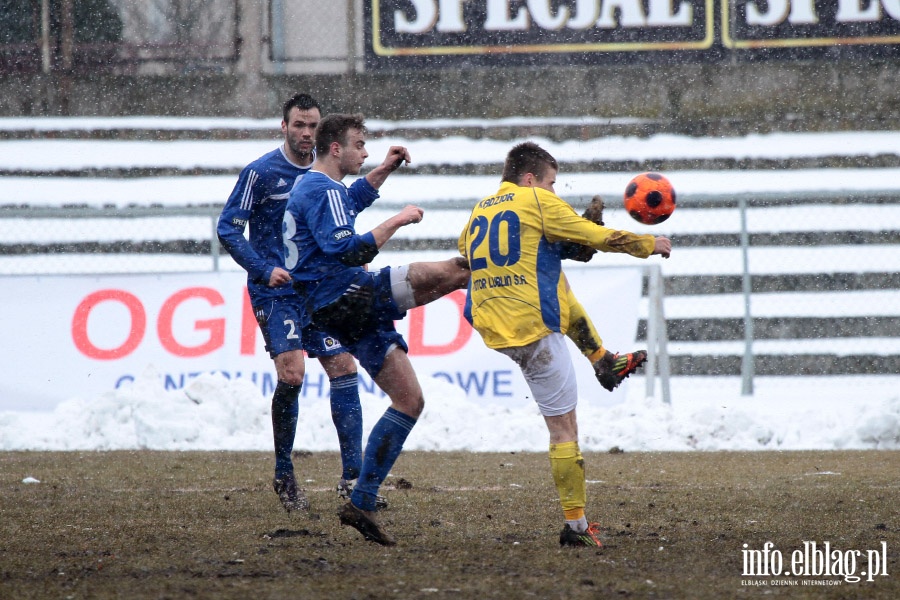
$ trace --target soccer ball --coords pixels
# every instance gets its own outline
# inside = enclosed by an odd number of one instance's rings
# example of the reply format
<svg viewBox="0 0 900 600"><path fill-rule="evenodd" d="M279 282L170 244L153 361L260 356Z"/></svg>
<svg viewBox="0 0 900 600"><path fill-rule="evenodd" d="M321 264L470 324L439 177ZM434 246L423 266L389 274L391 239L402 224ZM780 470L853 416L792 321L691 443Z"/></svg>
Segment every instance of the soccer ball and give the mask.
<svg viewBox="0 0 900 600"><path fill-rule="evenodd" d="M660 173L648 172L635 176L626 187L624 197L624 206L630 216L639 222L648 225L656 225L668 219L676 208L676 193L670 181Z"/></svg>

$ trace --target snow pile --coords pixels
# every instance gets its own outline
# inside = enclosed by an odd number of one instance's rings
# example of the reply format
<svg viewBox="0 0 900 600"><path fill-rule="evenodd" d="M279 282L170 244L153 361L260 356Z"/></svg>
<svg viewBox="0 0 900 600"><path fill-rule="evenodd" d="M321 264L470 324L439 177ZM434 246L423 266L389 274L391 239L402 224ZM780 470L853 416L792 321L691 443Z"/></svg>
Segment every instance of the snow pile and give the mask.
<svg viewBox="0 0 900 600"><path fill-rule="evenodd" d="M807 385L804 399L782 383L764 386L751 398L725 393L724 378L716 378L717 384L705 386L677 379L673 383L673 405L643 396L644 385L631 381L626 403L605 407L582 399L578 408L582 450L603 452L615 447L628 451L858 449L900 449L900 398L889 380L881 393L866 394L866 399L847 403L845 390L859 384L826 377L814 390ZM249 380L229 380L218 374L201 375L181 390L167 390L153 366L132 384L92 399L76 398L62 403L52 412L0 412L0 450L102 450L125 449L181 450L271 450L273 443L268 401ZM470 402L461 389L438 379L423 379L427 407L405 445L407 450L546 451L548 441L546 427L534 404L528 401L515 408ZM301 399L300 417L295 448L315 451L337 451L338 447L327 399ZM363 392L362 399L366 435L389 403L384 397Z"/></svg>

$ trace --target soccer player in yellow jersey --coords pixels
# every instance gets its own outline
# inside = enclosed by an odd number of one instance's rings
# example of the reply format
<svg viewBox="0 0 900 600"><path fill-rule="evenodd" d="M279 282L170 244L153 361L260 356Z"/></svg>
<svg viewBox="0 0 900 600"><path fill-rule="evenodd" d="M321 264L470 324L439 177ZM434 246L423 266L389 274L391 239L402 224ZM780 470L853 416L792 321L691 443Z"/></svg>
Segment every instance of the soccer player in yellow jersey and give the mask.
<svg viewBox="0 0 900 600"><path fill-rule="evenodd" d="M622 252L644 259L653 254L669 257L672 242L666 237L635 234L603 227L581 217L553 191L559 164L547 151L530 141L513 147L505 161L500 190L477 203L458 241L459 251L469 261L471 276L465 314L487 346L505 354L519 365L549 429L551 468L566 521L559 540L562 546L600 546L598 525L585 518L586 492L584 462L578 445L576 377L563 337L575 327L600 346L593 354L595 371L605 388L612 390L647 358L644 350L621 356L607 351L569 286L560 266L567 244L572 242L607 252Z"/></svg>

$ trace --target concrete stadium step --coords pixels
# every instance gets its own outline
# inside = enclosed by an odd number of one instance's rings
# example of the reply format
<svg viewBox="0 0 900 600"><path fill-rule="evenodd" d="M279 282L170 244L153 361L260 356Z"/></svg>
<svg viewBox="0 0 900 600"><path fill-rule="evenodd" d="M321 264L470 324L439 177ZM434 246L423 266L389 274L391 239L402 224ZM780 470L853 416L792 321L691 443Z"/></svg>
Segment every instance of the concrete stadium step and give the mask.
<svg viewBox="0 0 900 600"><path fill-rule="evenodd" d="M766 246L808 246L874 244L900 244L900 231L889 229L881 231L843 231L762 233L750 235L750 244L755 247ZM721 234L675 234L669 235L680 248L713 247L711 248L740 247L740 234ZM457 242L456 238L401 238L389 240L385 245L385 250L400 251L439 250L456 250Z"/></svg>
<svg viewBox="0 0 900 600"><path fill-rule="evenodd" d="M900 166L900 149L897 154L859 155L842 155L803 157L795 157L783 159L718 157L681 159L677 158L638 160L625 159L621 160L570 161L557 156L561 171L574 173L613 172L635 173L647 171L659 171L664 172L692 170L715 171L793 169L891 168ZM495 175L502 172L502 161L497 163L441 164L411 165L404 167L409 175Z"/></svg>
<svg viewBox="0 0 900 600"><path fill-rule="evenodd" d="M858 355L812 354L790 355L786 354L770 355L754 353L754 371L756 376L857 375L893 375L900 374L900 355ZM669 357L671 376L740 376L742 367L742 357L738 355L678 355Z"/></svg>
<svg viewBox="0 0 900 600"><path fill-rule="evenodd" d="M781 132L891 131L897 128L897 117L886 112L878 117L850 118L839 121L808 115L769 121L726 117L716 118L693 118L689 120L591 116L555 117L516 117L489 119L461 117L399 121L389 121L368 117L367 124L371 137L400 136L412 139L437 139L448 136L460 136L481 139L505 140L536 136L556 141L613 136L647 137L659 134L675 134L702 137L724 137ZM158 140L208 140L277 139L281 136L279 118L274 115L272 119L246 119L236 118L141 116L125 117L62 117L0 118L0 139Z"/></svg>
<svg viewBox="0 0 900 600"><path fill-rule="evenodd" d="M879 337L900 337L900 316L870 316L852 317L843 316L834 318L813 317L753 317L753 335L755 340L793 340L835 338ZM705 318L677 319L667 318L667 334L670 342L688 341L693 342L727 341L744 340L744 324L742 318ZM638 339L646 340L647 330L647 320L640 320L638 327Z"/></svg>
<svg viewBox="0 0 900 600"><path fill-rule="evenodd" d="M900 273L886 272L852 272L850 273L780 274L763 275L759 274L751 274L751 286L754 293L850 291L900 289ZM743 281L741 275L683 275L664 277L664 291L666 296L687 295L696 295L737 294L742 293ZM644 286L644 295L646 295L649 284L645 279Z"/></svg>
<svg viewBox="0 0 900 600"><path fill-rule="evenodd" d="M59 253L142 253L209 254L211 246L209 239L181 239L159 240L70 241L36 242L32 241L0 242L0 255L46 254ZM752 275L752 284L754 293L773 291L818 291L848 289L898 288L898 273L824 273L822 274ZM742 290L741 276L729 275L666 276L665 287L667 295L736 293ZM900 244L900 231L882 232L830 232L813 235L801 234L789 234L780 237L792 239L780 246L801 246L848 243L857 244ZM383 249L390 252L444 251L457 252L457 240L449 238L432 239L411 238L387 241ZM726 245L704 244L706 248L722 248ZM678 235L679 248L687 246ZM807 239L819 240L813 244L803 242ZM728 244L730 248L739 244ZM846 289L840 286L854 286Z"/></svg>
<svg viewBox="0 0 900 600"><path fill-rule="evenodd" d="M900 149L897 154L888 154L849 156L841 155L788 158L784 159L716 157L708 158L630 160L566 161L564 157L559 160L561 170L570 173L635 173L647 171L671 172L696 170L705 171L795 170L804 169L850 169L895 168L900 167ZM42 168L26 169L0 167L0 176L17 177L64 177L122 179L160 177L238 175L240 168L191 167L185 168L174 166L146 167L90 167L78 169L59 168L55 169ZM405 175L474 176L494 176L502 171L502 162L490 163L414 164L403 167Z"/></svg>
<svg viewBox="0 0 900 600"><path fill-rule="evenodd" d="M456 121L382 122L371 123L373 139L386 138L392 143L422 144L425 160L421 155L403 169L406 175L494 176L501 171L506 146L500 140L546 138L556 143L583 141L592 152L557 152L563 170L568 173L626 173L652 170L663 171L761 171L827 169L883 169L900 167L900 145L891 131L840 131L824 136L803 132L793 136L780 130L739 132L726 136L699 137L664 126L642 132L622 131L622 127L649 127L655 123L635 119L599 124L597 118L575 126L579 119L483 120L474 125ZM10 160L0 167L3 176L54 176L120 179L181 176L236 175L244 165L243 153L255 154L276 146L282 134L272 121L233 120L218 128L216 120L166 119L19 119L0 119L0 142L6 141ZM471 161L457 151L449 162L446 152L433 151L443 140L475 144ZM183 165L168 159L170 152L192 152L194 157ZM54 164L44 160L17 160L22 155L69 157ZM857 134L870 135L866 142L855 141ZM489 162L485 162L484 147L490 148ZM226 156L235 158L222 160L223 148Z"/></svg>

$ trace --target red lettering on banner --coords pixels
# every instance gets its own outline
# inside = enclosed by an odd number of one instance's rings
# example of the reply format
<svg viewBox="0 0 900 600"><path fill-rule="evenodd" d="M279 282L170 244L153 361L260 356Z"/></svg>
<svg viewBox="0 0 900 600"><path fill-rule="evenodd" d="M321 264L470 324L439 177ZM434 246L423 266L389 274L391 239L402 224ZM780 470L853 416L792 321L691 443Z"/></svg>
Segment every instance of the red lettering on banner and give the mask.
<svg viewBox="0 0 900 600"><path fill-rule="evenodd" d="M184 357L197 357L211 352L223 346L225 337L225 320L221 318L200 320L195 322L195 330L206 330L210 333L207 341L196 346L185 346L179 343L174 337L172 329L174 312L184 301L194 298L206 299L212 307L224 304L224 299L216 289L198 287L181 290L167 299L161 308L157 325L157 330L160 342L164 349L177 356Z"/></svg>
<svg viewBox="0 0 900 600"><path fill-rule="evenodd" d="M98 360L113 360L122 358L135 350L143 338L146 328L146 312L141 302L136 296L122 290L107 289L94 292L85 297L76 308L72 322L72 337L76 348L87 357ZM129 311L131 319L131 325L129 334L126 340L118 347L109 349L98 348L90 341L88 333L88 322L91 311L99 304L108 301L114 301L122 303Z"/></svg>
<svg viewBox="0 0 900 600"><path fill-rule="evenodd" d="M248 293L245 286L243 296L243 307L241 319L240 350L240 355L254 355L257 336L258 326Z"/></svg>
<svg viewBox="0 0 900 600"><path fill-rule="evenodd" d="M472 334L472 328L464 317L464 307L466 296L462 290L456 290L444 297L451 300L457 308L459 317L455 338L450 343L429 345L424 342L425 305L409 311L409 327L408 338L409 354L425 356L430 355L441 355L450 354L459 350L468 342Z"/></svg>

